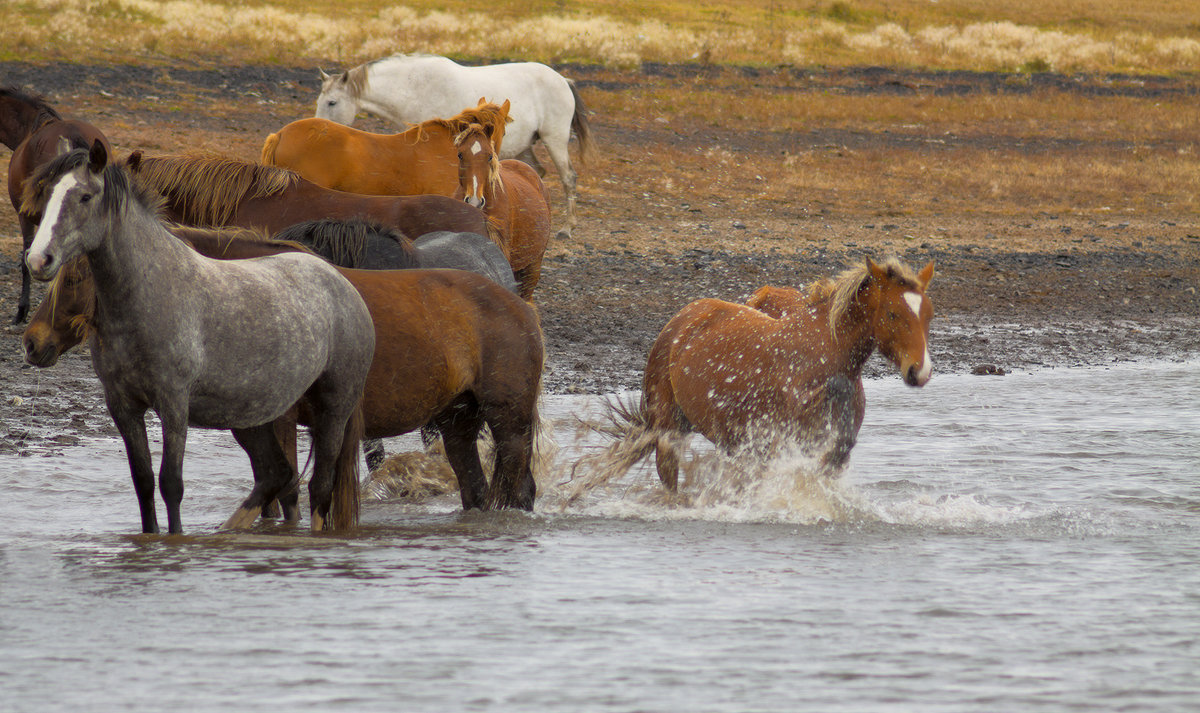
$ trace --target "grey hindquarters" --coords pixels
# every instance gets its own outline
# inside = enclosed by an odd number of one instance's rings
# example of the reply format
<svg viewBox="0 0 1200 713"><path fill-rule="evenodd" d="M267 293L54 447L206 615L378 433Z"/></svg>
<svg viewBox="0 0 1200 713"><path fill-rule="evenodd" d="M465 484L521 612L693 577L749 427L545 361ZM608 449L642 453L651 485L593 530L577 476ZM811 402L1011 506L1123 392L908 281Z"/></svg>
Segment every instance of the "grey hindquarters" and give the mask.
<svg viewBox="0 0 1200 713"><path fill-rule="evenodd" d="M446 268L467 270L484 276L516 294L518 286L510 264L499 247L491 239L477 233L463 232L438 231L422 235L413 242L419 255L422 268Z"/></svg>

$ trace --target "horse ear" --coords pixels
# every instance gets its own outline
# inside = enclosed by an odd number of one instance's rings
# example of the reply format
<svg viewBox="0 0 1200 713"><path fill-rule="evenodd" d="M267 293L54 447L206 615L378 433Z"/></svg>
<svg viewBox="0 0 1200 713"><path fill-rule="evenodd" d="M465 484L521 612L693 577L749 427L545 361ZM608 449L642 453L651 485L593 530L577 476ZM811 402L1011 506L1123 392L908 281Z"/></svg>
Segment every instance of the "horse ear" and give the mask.
<svg viewBox="0 0 1200 713"><path fill-rule="evenodd" d="M935 264L932 259L918 274L918 279L921 284L922 290L926 289L933 277L935 272Z"/></svg>
<svg viewBox="0 0 1200 713"><path fill-rule="evenodd" d="M142 160L144 156L142 149L137 149L130 154L126 160L126 165L130 171L136 172L140 171Z"/></svg>
<svg viewBox="0 0 1200 713"><path fill-rule="evenodd" d="M67 154L73 149L70 140L65 136L60 136L56 145L56 155L61 156Z"/></svg>
<svg viewBox="0 0 1200 713"><path fill-rule="evenodd" d="M318 68L319 73L322 81L323 82L329 79L331 75L327 74L322 68Z"/></svg>
<svg viewBox="0 0 1200 713"><path fill-rule="evenodd" d="M882 284L882 283L886 282L888 275L886 268L877 264L868 257L866 259L868 274L876 281Z"/></svg>
<svg viewBox="0 0 1200 713"><path fill-rule="evenodd" d="M98 139L94 141L89 153L89 168L92 173L99 173L106 167L108 160L108 156L107 151L101 141Z"/></svg>
<svg viewBox="0 0 1200 713"><path fill-rule="evenodd" d="M511 104L509 99L505 99L501 106L501 113L507 120L510 109Z"/></svg>
<svg viewBox="0 0 1200 713"><path fill-rule="evenodd" d="M488 103L486 97L481 96L477 102L477 106L482 106Z"/></svg>

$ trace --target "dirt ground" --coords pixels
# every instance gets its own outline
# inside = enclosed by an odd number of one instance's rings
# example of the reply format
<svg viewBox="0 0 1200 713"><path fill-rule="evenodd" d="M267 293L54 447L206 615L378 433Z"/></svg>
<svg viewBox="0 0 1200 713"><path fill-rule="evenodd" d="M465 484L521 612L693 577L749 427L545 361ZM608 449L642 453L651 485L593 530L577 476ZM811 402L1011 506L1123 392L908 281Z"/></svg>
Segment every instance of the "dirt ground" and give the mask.
<svg viewBox="0 0 1200 713"><path fill-rule="evenodd" d="M590 121L603 157L581 167L579 226L572 236L552 241L536 296L547 343L546 390L555 393L603 393L638 388L647 351L660 328L683 304L703 296L741 301L762 284L798 285L869 257L897 255L917 267L935 259L938 271L929 291L937 313L930 336L935 375L1088 365L1143 359L1191 359L1200 353L1200 225L1194 214L1119 215L1106 219L1042 213L999 217L969 213L908 216L834 212L796 200L759 206L741 196L699 201L646 189L662 168L651 160L657 149L687 141L718 147L753 161L756 154L816 146L921 141L920 128L878 134L832 130L749 135L696 119L693 125L595 113ZM264 137L289 121L310 115L319 84L311 67L190 68L35 65L0 62L0 81L43 93L64 116L84 118L103 129L121 154L140 147L150 154L202 149L255 160ZM23 365L19 326L9 326L19 290L19 235L13 210L5 203L0 218L0 452L41 452L85 435L113 433L84 349L44 372ZM757 84L761 91L909 92L915 90L961 94L1012 91L1012 84L994 75L966 73L920 74L871 69L770 75ZM560 68L577 79L585 101L591 92L619 92L652 80L696 82L697 74L748 71L649 66L627 71ZM1138 81L1136 91L1197 93L1197 79ZM1068 78L1041 75L1035 81L1093 91ZM559 218L562 196L553 172L546 179ZM892 367L875 356L867 374L887 375ZM359 121L358 127L390 133L387 124ZM704 175L681 176L680 185L706 180ZM35 285L34 304L40 301L42 286ZM1111 82L1094 91L1115 91Z"/></svg>

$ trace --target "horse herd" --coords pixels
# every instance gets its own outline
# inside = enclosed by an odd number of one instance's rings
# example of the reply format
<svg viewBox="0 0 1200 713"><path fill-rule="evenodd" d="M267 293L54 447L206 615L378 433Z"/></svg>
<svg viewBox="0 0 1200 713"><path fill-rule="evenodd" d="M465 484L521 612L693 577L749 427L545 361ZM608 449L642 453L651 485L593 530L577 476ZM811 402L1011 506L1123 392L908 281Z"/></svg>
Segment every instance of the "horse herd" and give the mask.
<svg viewBox="0 0 1200 713"><path fill-rule="evenodd" d="M83 121L63 118L40 97L12 88L0 89L0 140L13 149L8 183L24 239L23 283L16 322L26 319L30 276L51 283L24 336L27 362L43 368L86 338L110 414L124 440L144 532L158 532L153 471L144 414L153 408L162 423L163 449L158 481L171 533L182 532L183 456L189 426L229 429L249 457L255 486L224 527L243 528L280 508L287 519L298 519L297 424L310 428L313 469L308 486L312 528L348 528L358 521L358 445L364 442L369 466L383 455L377 440L424 428L441 436L465 508L533 508L536 488L531 465L544 358L543 335L532 299L551 232L550 204L529 147L538 137L545 143L568 195L567 231L574 225L575 176L565 146L573 132L584 154L592 149L586 114L574 85L544 65L522 63L490 67L482 79L444 58L398 56L323 78L317 118L297 120L266 138L260 164L209 156L150 157L137 150L119 161L102 132ZM685 306L664 328L649 353L640 405L625 409L624 468L655 451L658 473L668 493L678 493L679 448L686 433L697 431L726 451L748 448L759 454L795 441L820 450L831 474L844 466L866 409L860 371L876 349L897 365L906 384L924 386L932 371L927 345L933 263L917 272L894 260L879 264L869 261L807 289L764 287L744 305L704 298ZM442 83L475 97L442 118L396 117L420 122L397 135L370 134L344 126L360 109L387 114L377 94L388 86L408 112L417 101L396 87L407 60L415 73L462 69ZM475 445L485 424L494 442L490 481ZM503 95L499 104L478 97Z"/></svg>

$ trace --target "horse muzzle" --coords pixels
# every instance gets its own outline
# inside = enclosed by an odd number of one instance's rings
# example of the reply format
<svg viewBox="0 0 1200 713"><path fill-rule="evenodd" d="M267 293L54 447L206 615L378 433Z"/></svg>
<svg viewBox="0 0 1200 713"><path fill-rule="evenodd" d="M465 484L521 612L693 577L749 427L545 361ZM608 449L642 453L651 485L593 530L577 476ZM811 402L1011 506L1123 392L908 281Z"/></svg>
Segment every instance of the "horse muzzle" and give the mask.
<svg viewBox="0 0 1200 713"><path fill-rule="evenodd" d="M478 209L483 210L486 204L484 197L468 196L464 200L469 205Z"/></svg>
<svg viewBox="0 0 1200 713"><path fill-rule="evenodd" d="M48 281L54 277L58 271L59 267L58 261L55 260L52 254L31 252L26 257L25 261L31 276L40 281Z"/></svg>
<svg viewBox="0 0 1200 713"><path fill-rule="evenodd" d="M45 337L41 337L30 329L23 338L24 356L26 363L39 368L47 368L56 364L61 352L53 341Z"/></svg>
<svg viewBox="0 0 1200 713"><path fill-rule="evenodd" d="M901 371L903 380L907 385L915 387L922 387L931 379L932 365L927 353L924 358L919 362L913 362L906 365L902 365Z"/></svg>

